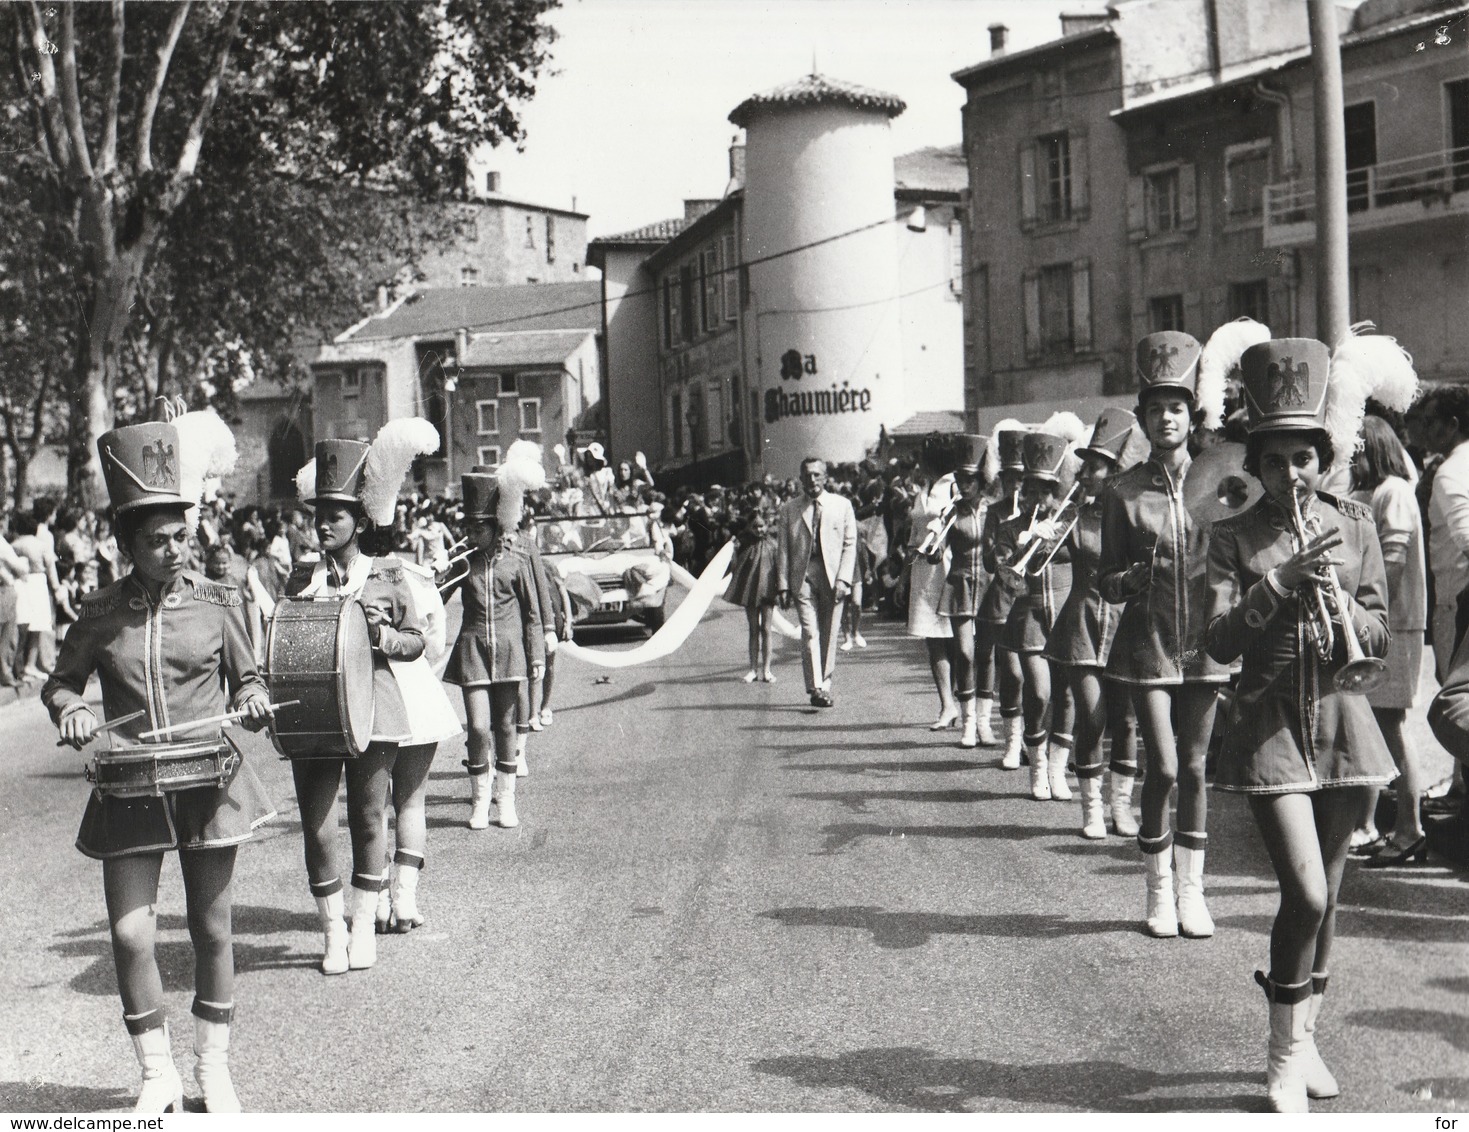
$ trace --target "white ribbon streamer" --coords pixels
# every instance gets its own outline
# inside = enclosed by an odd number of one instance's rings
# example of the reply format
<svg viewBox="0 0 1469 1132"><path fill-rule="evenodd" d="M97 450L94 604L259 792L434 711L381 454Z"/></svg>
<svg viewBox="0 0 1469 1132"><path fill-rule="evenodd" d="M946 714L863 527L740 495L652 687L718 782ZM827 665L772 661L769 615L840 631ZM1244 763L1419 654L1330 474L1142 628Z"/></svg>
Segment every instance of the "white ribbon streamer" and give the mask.
<svg viewBox="0 0 1469 1132"><path fill-rule="evenodd" d="M649 640L631 650L612 652L586 648L573 641L560 642L557 652L602 668L627 668L665 657L677 650L688 638L712 603L729 585L728 569L734 554L734 544L731 540L722 547L697 579L675 564L673 570L675 579L690 589L685 598Z"/></svg>
<svg viewBox="0 0 1469 1132"><path fill-rule="evenodd" d="M772 626L779 634L787 639L797 641L801 639L800 629L787 620L778 608L771 607ZM685 569L673 561L671 564L673 580L691 590L698 584L698 580ZM732 574L725 579L724 586L717 592L721 595L725 592L732 579Z"/></svg>

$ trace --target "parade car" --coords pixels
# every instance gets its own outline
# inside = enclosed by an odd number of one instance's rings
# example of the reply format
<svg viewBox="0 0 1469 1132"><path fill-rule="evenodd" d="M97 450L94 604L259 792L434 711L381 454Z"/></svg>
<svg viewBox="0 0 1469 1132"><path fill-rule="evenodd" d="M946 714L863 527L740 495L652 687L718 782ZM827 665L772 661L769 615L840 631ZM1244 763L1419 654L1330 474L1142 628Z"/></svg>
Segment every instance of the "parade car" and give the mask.
<svg viewBox="0 0 1469 1132"><path fill-rule="evenodd" d="M590 610L577 618L578 624L613 624L636 620L655 632L664 622L666 593L672 575L668 561L659 555L658 533L646 514L630 513L598 516L546 517L537 518L537 541L547 566L555 568L571 593L574 605L584 599Z"/></svg>

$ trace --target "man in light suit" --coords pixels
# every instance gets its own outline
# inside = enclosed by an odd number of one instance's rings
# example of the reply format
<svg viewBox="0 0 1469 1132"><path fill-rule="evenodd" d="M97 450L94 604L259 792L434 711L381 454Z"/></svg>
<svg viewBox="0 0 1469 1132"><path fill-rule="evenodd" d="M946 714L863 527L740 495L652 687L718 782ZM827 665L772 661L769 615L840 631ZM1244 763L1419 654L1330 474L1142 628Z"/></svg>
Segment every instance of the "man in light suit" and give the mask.
<svg viewBox="0 0 1469 1132"><path fill-rule="evenodd" d="M802 494L783 505L777 527L778 551L776 562L778 599L783 608L789 608L794 598L802 634L803 673L812 705L819 707L832 707L831 681L836 657L836 618L851 590L856 563L857 526L852 505L845 498L825 491L827 471L824 461L810 457L801 463Z"/></svg>

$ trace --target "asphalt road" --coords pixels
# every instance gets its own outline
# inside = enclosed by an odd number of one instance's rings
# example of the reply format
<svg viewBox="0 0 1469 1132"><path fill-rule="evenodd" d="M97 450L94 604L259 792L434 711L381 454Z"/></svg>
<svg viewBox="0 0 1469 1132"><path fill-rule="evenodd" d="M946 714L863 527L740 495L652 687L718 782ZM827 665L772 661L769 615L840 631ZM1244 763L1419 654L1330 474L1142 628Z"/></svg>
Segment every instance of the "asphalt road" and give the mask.
<svg viewBox="0 0 1469 1132"><path fill-rule="evenodd" d="M720 604L682 651L664 662L610 673L565 661L558 676L555 725L531 743L531 777L520 782L520 828L469 832L461 742L442 744L431 782L429 858L419 895L429 923L414 934L382 939L375 969L324 978L288 769L256 738L257 765L281 813L239 857L235 897L237 1004L232 1071L247 1110L442 1110L1261 1111L1267 1021L1252 971L1265 964L1275 893L1267 863L1240 800L1211 794L1209 896L1219 933L1210 941L1155 941L1142 934L1143 868L1131 842L1081 840L1078 803L1031 801L1025 774L1000 771L996 749L967 752L925 729L935 706L920 651L891 623L868 627L869 648L840 657L834 711L807 707L794 648L780 647L777 685L744 685L744 615ZM0 1110L114 1110L129 1105L138 1075L121 1022L97 865L71 847L87 790L76 753L59 750L38 703L0 711L0 882L7 932L0 958ZM1469 1104L1469 882L1434 864L1389 875L1349 867L1320 1045L1345 1091L1320 1111L1453 1111ZM189 1082L191 966L177 866L167 863L160 897L160 955L179 1064ZM1423 749L1432 743L1419 720L1412 736Z"/></svg>

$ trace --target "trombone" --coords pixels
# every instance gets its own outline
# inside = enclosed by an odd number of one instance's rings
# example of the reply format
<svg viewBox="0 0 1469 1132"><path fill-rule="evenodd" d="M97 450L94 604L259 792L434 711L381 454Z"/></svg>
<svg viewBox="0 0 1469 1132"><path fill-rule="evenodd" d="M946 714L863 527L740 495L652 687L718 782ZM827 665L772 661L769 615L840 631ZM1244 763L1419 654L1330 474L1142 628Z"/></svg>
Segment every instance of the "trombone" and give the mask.
<svg viewBox="0 0 1469 1132"><path fill-rule="evenodd" d="M957 509L961 498L956 495L945 507L938 517L929 523L925 535L916 550L917 555L929 558L937 555L957 520Z"/></svg>
<svg viewBox="0 0 1469 1132"><path fill-rule="evenodd" d="M1335 567L1327 563L1309 585L1314 597L1308 629L1323 663L1329 663L1333 654L1337 617L1342 618L1341 633L1347 656L1346 662L1334 675L1336 690L1350 694L1367 694L1380 685L1387 675L1387 664L1383 659L1366 657L1349 617L1347 605ZM1323 532L1318 518L1308 524L1301 510L1298 493L1291 491L1292 514L1298 550ZM1327 588L1336 614L1327 603Z"/></svg>
<svg viewBox="0 0 1469 1132"><path fill-rule="evenodd" d="M1079 511L1078 507L1070 522L1055 540L1045 540L1033 538L1019 559L1007 565L1006 569L1021 577L1026 577L1030 561L1043 545L1048 546L1048 553L1037 573L1048 564L1075 525ZM1071 504L1080 486L1079 478L1073 484L1051 515L1055 517L1062 515ZM1039 519L1039 505L1033 515L1028 529L1032 534Z"/></svg>

